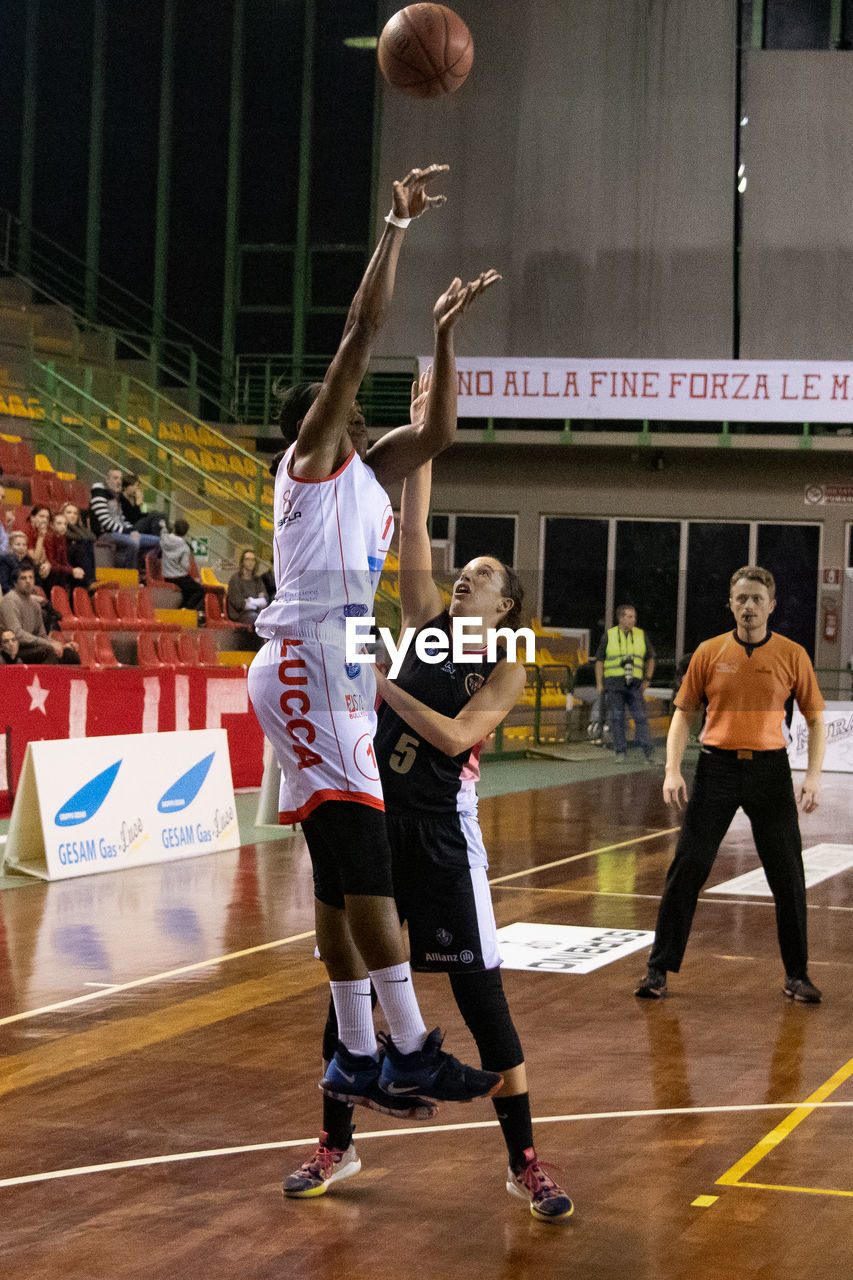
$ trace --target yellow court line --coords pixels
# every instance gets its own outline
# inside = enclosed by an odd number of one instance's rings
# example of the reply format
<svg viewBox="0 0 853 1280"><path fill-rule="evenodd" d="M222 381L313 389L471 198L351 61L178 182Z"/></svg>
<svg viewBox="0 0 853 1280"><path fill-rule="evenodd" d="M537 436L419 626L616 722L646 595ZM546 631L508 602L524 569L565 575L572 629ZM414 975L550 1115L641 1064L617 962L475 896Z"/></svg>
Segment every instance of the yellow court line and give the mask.
<svg viewBox="0 0 853 1280"><path fill-rule="evenodd" d="M853 1198L853 1191L846 1191L834 1189L824 1189L784 1185L764 1184L749 1182L738 1182L737 1186L743 1188L794 1192L803 1194L820 1195Z"/></svg>
<svg viewBox="0 0 853 1280"><path fill-rule="evenodd" d="M817 1105L823 1102L853 1074L853 1057L842 1067L747 1153L742 1158L717 1180L718 1185L734 1186L740 1184L741 1178L751 1170L765 1156L778 1145L805 1119L810 1115Z"/></svg>
<svg viewBox="0 0 853 1280"><path fill-rule="evenodd" d="M680 830L680 826L668 829L662 829L649 834L594 849L544 864L539 864L532 867L490 880L489 885L496 885L528 875L532 875L545 870L569 864L579 860L619 849L674 833Z"/></svg>
<svg viewBox="0 0 853 1280"><path fill-rule="evenodd" d="M314 936L314 929L309 931L242 950L197 962L167 971L90 992L82 996L74 997L32 1010L23 1011L0 1019L0 1027L47 1013L64 1009L162 980L168 979L221 963L310 938Z"/></svg>

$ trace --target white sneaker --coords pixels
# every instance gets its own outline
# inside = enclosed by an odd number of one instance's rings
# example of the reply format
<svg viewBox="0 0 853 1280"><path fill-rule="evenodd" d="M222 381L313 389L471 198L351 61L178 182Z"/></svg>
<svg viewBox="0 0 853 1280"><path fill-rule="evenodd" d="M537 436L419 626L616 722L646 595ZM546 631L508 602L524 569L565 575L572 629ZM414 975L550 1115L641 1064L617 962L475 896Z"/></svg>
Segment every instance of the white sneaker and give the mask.
<svg viewBox="0 0 853 1280"><path fill-rule="evenodd" d="M285 1196L292 1198L304 1198L324 1195L332 1184L357 1175L362 1168L352 1140L346 1150L328 1147L328 1133L321 1131L319 1144L314 1154L284 1180L283 1189Z"/></svg>

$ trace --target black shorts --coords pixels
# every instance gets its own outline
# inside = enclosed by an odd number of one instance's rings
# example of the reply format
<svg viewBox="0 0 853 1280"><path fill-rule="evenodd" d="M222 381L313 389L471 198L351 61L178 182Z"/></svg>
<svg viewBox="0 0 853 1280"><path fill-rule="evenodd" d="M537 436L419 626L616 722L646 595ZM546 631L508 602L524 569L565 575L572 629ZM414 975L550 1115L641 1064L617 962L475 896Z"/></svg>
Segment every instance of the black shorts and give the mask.
<svg viewBox="0 0 853 1280"><path fill-rule="evenodd" d="M402 922L408 923L412 968L417 971L468 972L494 968L500 964L496 927L487 877L488 861L476 815L452 813L437 815L386 813L386 823L392 854L394 894Z"/></svg>

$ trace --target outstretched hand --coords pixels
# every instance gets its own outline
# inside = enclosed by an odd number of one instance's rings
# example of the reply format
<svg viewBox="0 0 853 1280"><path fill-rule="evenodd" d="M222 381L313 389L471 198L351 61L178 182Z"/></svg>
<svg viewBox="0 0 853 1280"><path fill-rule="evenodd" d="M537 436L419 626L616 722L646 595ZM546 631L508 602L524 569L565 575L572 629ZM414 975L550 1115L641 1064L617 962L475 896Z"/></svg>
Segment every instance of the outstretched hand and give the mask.
<svg viewBox="0 0 853 1280"><path fill-rule="evenodd" d="M495 271L491 269L481 273L477 279L463 286L460 278L455 278L446 291L436 302L433 315L436 328L441 329L452 327L470 306L473 301L492 285L503 278Z"/></svg>
<svg viewBox="0 0 853 1280"><path fill-rule="evenodd" d="M429 392L432 381L432 366L429 366L412 385L411 398L410 420L413 425L421 427L424 423Z"/></svg>
<svg viewBox="0 0 853 1280"><path fill-rule="evenodd" d="M426 184L442 173L449 171L449 165L435 163L424 169L414 169L402 180L393 183L392 209L395 216L402 218L416 218L429 207L437 207L446 203L447 196L443 195L428 196L425 191Z"/></svg>

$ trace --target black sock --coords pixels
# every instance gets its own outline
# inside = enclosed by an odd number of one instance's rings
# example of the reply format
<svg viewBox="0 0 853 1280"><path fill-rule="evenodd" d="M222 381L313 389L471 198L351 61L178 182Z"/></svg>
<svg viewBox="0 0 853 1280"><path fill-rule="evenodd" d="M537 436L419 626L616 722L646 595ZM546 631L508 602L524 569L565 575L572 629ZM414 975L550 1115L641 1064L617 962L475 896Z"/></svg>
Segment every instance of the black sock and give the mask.
<svg viewBox="0 0 853 1280"><path fill-rule="evenodd" d="M527 1092L517 1095L497 1096L492 1099L507 1147L510 1165L515 1166L520 1162L526 1149L533 1147L532 1123L529 1098L529 1094Z"/></svg>
<svg viewBox="0 0 853 1280"><path fill-rule="evenodd" d="M327 1133L329 1147L341 1150L346 1150L350 1144L354 1128L352 1118L354 1109L353 1105L331 1097L324 1095L323 1100L323 1129Z"/></svg>

